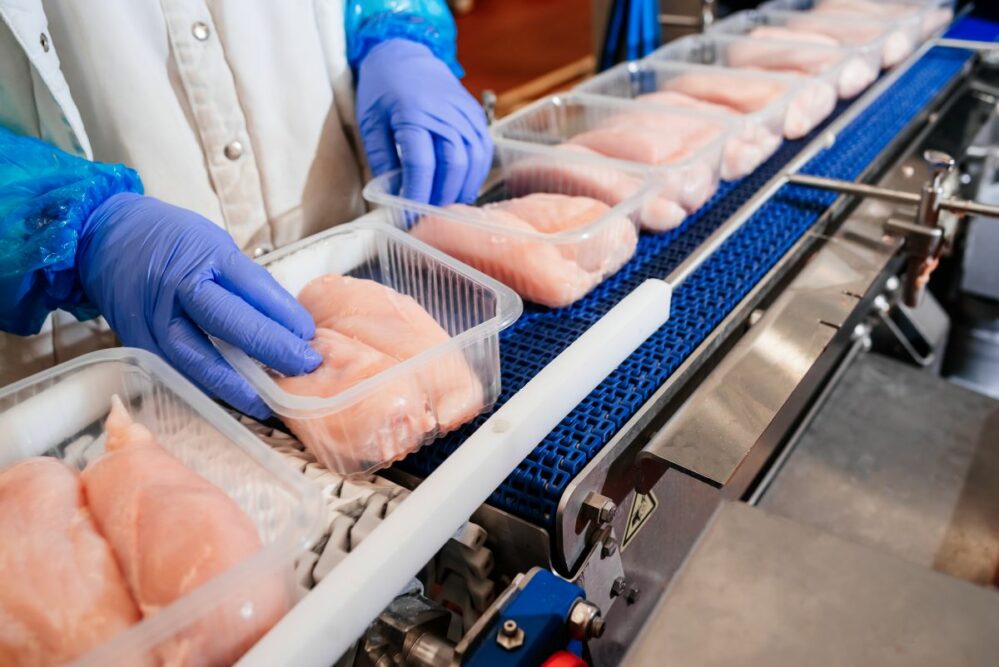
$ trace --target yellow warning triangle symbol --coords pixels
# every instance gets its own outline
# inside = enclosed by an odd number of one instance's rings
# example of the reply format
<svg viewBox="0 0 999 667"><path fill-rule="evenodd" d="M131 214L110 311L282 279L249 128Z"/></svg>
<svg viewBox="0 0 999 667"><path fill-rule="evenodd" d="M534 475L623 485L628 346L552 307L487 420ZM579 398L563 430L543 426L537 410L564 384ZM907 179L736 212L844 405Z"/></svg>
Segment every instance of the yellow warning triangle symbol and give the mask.
<svg viewBox="0 0 999 667"><path fill-rule="evenodd" d="M627 521L622 542L622 550L625 549L645 524L658 506L658 501L651 491L647 494L636 493Z"/></svg>

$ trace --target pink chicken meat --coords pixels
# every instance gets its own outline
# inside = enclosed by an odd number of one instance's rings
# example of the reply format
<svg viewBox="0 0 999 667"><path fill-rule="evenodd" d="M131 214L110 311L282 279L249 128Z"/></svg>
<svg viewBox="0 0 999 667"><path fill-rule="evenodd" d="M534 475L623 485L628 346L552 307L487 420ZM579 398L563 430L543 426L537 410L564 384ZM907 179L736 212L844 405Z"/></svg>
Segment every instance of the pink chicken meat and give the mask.
<svg viewBox="0 0 999 667"><path fill-rule="evenodd" d="M24 460L0 472L0 664L27 667L44 667L64 664L88 652L140 620L140 613L127 588L124 577L107 543L99 533L87 508L78 474L60 461L45 456ZM132 664L144 664L138 659Z"/></svg>
<svg viewBox="0 0 999 667"><path fill-rule="evenodd" d="M371 393L348 407L322 419L298 420L286 419L290 428L322 465L331 470L352 470L365 471L398 459L418 447L425 435L435 427L436 422L429 410L428 399L414 375L397 378L390 391ZM397 360L361 342L330 329L318 328L311 345L323 358L321 365L314 371L306 375L276 379L277 384L288 393L304 396L332 397L367 379L396 365Z"/></svg>
<svg viewBox="0 0 999 667"><path fill-rule="evenodd" d="M144 617L148 617L257 552L262 546L253 522L224 492L180 462L160 446L146 427L133 420L116 395L106 425L106 453L88 466L80 476L96 522L123 569L127 583ZM227 602L184 628L156 649L161 661L172 666L211 666L232 664L286 612L289 603L282 580L264 577L243 593L245 600ZM251 607L253 614L247 619L240 611Z"/></svg>
<svg viewBox="0 0 999 667"><path fill-rule="evenodd" d="M538 183L555 183L560 190L595 199L613 207L638 193L646 183L636 172L598 164L592 161L565 162L544 157L521 160L511 167L506 178L507 186L516 194L531 194ZM688 212L676 201L660 191L645 200L638 215L643 228L652 231L663 231L674 228L683 222ZM583 146L566 143L558 146L559 150L578 154L587 159L601 157L599 153Z"/></svg>
<svg viewBox="0 0 999 667"><path fill-rule="evenodd" d="M701 72L680 75L665 82L662 86L663 90L677 93L706 102L727 107L736 112L745 114L762 111L788 94L793 89L790 81L741 76L737 73L712 73ZM802 80L802 88L788 101L783 130L784 136L789 139L797 139L806 135L834 110L836 99L836 90L830 85L820 80Z"/></svg>
<svg viewBox="0 0 999 667"><path fill-rule="evenodd" d="M424 308L413 299L375 281L328 274L312 280L299 293L298 299L312 315L318 327L327 328L359 341L398 362L406 360L448 341L450 336ZM461 352L453 352L437 359L429 369L420 372L418 379L428 398L439 428L443 432L450 431L474 418L483 407L483 388Z"/></svg>
<svg viewBox="0 0 999 667"><path fill-rule="evenodd" d="M893 67L914 51L915 45L912 38L904 28L892 29L882 21L852 21L845 15L837 17L829 17L827 12L814 11L801 13L790 18L785 27L800 34L819 35L834 39L840 44L857 46L869 44L883 38L882 51L882 66L886 68Z"/></svg>
<svg viewBox="0 0 999 667"><path fill-rule="evenodd" d="M761 123L720 104L703 101L675 91L660 91L641 95L637 99L641 101L680 108L705 111L738 119L737 128L726 143L721 166L721 177L726 180L734 180L749 174L774 153L780 145L782 140L781 134L772 131Z"/></svg>
<svg viewBox="0 0 999 667"><path fill-rule="evenodd" d="M610 207L592 198L557 194L537 193L488 205L478 209L456 204L448 208L492 226L516 230L517 234L509 235L498 233L486 227L438 216L425 217L412 231L414 236L441 249L509 285L526 299L552 307L562 307L577 301L605 277L616 271L633 255L637 242L637 235L633 222L622 216L608 220L591 236L566 242L548 241L542 236L581 228L611 213Z"/></svg>
<svg viewBox="0 0 999 667"><path fill-rule="evenodd" d="M837 76L837 91L840 98L847 99L854 97L869 86L877 77L879 69L856 55L844 55L847 51L832 45L818 44L808 45L749 38L733 42L728 50L728 62L731 66L812 76L822 75L842 62L842 66ZM786 31L792 36L793 31Z"/></svg>
<svg viewBox="0 0 999 667"><path fill-rule="evenodd" d="M821 12L863 14L887 18L912 16L918 13L922 14L920 21L920 36L925 39L944 26L953 18L953 10L948 5L935 7L871 0L823 0L816 6L815 11Z"/></svg>

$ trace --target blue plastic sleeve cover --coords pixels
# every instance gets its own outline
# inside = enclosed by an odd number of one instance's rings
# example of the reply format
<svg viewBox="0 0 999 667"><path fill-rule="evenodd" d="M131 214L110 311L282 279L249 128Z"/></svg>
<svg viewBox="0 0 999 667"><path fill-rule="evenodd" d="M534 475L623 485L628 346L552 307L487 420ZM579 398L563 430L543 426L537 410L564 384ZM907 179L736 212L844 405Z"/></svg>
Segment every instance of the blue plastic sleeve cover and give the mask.
<svg viewBox="0 0 999 667"><path fill-rule="evenodd" d="M345 27L348 60L354 71L373 46L393 38L400 38L424 44L460 78L464 73L456 58L456 26L445 0L347 0L345 11Z"/></svg>
<svg viewBox="0 0 999 667"><path fill-rule="evenodd" d="M76 250L81 231L92 212L111 195L122 192L142 192L142 184L136 172L122 165L103 164L72 156L39 140L18 135L0 127L0 330L22 335L37 334L50 311L61 308L82 319L97 316L97 311L84 295L76 269Z"/></svg>

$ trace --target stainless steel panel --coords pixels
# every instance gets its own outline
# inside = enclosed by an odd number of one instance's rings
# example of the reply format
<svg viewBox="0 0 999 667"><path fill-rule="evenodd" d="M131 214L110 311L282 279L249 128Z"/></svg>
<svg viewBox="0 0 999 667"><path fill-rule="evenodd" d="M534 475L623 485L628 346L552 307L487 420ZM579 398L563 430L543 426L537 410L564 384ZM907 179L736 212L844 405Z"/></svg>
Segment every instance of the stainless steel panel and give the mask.
<svg viewBox="0 0 999 667"><path fill-rule="evenodd" d="M909 667L959 665L971 667L995 665L999 650L996 621L999 617L999 593L955 579L735 501L722 506L622 663L628 667L670 665L779 667L865 665Z"/></svg>

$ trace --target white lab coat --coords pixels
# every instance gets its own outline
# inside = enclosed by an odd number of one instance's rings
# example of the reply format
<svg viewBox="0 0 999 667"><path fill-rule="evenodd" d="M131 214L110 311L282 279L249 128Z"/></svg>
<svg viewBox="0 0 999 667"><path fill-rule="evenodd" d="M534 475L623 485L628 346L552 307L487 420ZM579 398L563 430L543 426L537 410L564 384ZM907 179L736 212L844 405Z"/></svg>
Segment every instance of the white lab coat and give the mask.
<svg viewBox="0 0 999 667"><path fill-rule="evenodd" d="M0 0L0 125L44 139L66 151L107 162L122 162L138 170L148 194L202 214L227 229L244 251L256 255L362 214L363 163L354 127L351 73L346 59L341 0ZM0 385L83 352L114 343L102 322L78 323L65 313L58 313L39 336L21 338L0 333Z"/></svg>

